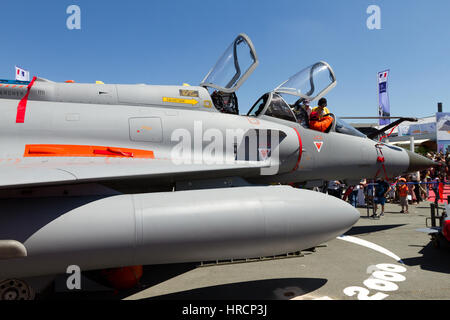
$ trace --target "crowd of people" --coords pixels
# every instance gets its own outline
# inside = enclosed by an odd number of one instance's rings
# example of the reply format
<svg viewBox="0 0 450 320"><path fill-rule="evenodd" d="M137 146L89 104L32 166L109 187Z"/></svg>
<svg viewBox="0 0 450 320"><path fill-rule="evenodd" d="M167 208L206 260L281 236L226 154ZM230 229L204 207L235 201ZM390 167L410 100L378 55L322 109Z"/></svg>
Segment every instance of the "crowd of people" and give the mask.
<svg viewBox="0 0 450 320"><path fill-rule="evenodd" d="M441 153L436 153L430 152L426 156L430 159L442 165L430 168L429 170L422 171L388 180L382 177L371 180L363 179L357 186L347 186L341 181L329 181L327 185L322 191L346 201L357 207L364 207L373 205L374 208L372 218L379 218L384 215L385 203L395 203L399 204L401 208L400 213L409 214L409 205L419 204L420 202L429 200L432 191L436 203L443 198L443 193L444 187L449 181L450 153L445 156Z"/></svg>

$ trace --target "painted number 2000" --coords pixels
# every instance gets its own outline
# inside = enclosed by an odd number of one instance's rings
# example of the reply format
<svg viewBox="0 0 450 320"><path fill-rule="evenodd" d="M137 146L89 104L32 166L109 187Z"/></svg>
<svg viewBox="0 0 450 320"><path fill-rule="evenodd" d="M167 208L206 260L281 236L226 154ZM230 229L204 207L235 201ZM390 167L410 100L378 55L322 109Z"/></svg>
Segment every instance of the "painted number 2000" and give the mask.
<svg viewBox="0 0 450 320"><path fill-rule="evenodd" d="M407 269L401 266L390 264L380 264L375 266L377 270L373 272L371 277L364 281L364 285L368 288L352 286L344 289L344 294L348 296L352 297L357 294L358 300L382 300L388 297L390 295L380 292L370 295L370 291L368 289L379 291L388 292L392 292L398 290L399 288L396 282L401 282L407 280L401 273L407 272Z"/></svg>

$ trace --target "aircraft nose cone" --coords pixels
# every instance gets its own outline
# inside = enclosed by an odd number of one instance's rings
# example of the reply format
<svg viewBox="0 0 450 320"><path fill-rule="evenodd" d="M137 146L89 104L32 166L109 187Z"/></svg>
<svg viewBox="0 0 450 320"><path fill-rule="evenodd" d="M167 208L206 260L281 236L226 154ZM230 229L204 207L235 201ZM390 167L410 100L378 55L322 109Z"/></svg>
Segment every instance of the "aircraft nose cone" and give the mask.
<svg viewBox="0 0 450 320"><path fill-rule="evenodd" d="M409 163L408 172L410 172L421 171L429 168L434 166L438 166L439 164L425 157L413 152L409 151L407 151L407 152L409 159Z"/></svg>

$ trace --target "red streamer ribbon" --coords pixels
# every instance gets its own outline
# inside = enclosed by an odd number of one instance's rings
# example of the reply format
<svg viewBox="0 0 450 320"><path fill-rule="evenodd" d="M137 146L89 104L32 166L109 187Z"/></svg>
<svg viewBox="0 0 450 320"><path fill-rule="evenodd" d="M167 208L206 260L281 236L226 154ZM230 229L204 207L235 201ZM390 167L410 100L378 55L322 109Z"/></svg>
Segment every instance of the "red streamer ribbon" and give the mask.
<svg viewBox="0 0 450 320"><path fill-rule="evenodd" d="M27 92L26 94L21 100L18 105L17 111L16 122L17 123L24 123L27 104L28 99L30 91L35 82L37 78L38 77L33 77L32 81L29 84L27 88Z"/></svg>

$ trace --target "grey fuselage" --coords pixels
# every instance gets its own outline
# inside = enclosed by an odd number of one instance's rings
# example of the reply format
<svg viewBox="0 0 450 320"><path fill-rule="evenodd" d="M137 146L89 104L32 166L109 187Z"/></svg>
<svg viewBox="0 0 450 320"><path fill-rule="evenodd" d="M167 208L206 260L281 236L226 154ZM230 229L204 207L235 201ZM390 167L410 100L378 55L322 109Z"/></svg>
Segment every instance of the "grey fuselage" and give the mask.
<svg viewBox="0 0 450 320"><path fill-rule="evenodd" d="M78 145L87 144L154 150L156 159L170 159L173 148L180 141L173 141L175 130L186 129L193 139L197 138L195 129L203 134L210 129L216 129L224 133L229 130L275 130L285 133L286 137L279 146L280 156L277 174L261 177L260 171L243 173L240 169L238 175L257 180L261 179L267 183L277 183L302 182L312 180L356 180L364 178L374 178L383 166L377 160L381 152L385 159L384 163L387 176L392 177L416 170L410 167L410 155L403 149L378 143L369 139L334 132L322 133L304 128L296 123L266 116L257 118L219 113L214 107L208 91L202 87L135 85L118 85L59 83L44 81L37 81L31 91L26 112L26 121L22 124L14 123L18 101L27 89L6 88L0 87L0 98L8 97L16 99L0 99L3 116L0 119L0 141L2 148L3 162L28 163L23 157L25 145L30 144ZM195 158L196 153L203 151L212 141L191 142L192 152L190 157ZM180 96L181 90L197 93L197 97ZM141 127L152 127L144 134L135 134ZM198 173L195 178L211 178L210 174ZM17 96L5 94L6 90L20 92ZM196 104L179 103L176 99L186 101L195 100ZM80 175L75 182L87 182ZM224 134L223 146L225 154L226 138ZM322 144L319 151L314 142ZM303 147L299 156L299 144ZM146 182L151 182L149 176Z"/></svg>

